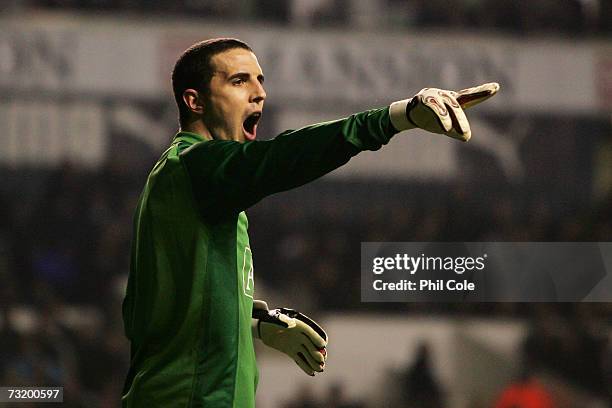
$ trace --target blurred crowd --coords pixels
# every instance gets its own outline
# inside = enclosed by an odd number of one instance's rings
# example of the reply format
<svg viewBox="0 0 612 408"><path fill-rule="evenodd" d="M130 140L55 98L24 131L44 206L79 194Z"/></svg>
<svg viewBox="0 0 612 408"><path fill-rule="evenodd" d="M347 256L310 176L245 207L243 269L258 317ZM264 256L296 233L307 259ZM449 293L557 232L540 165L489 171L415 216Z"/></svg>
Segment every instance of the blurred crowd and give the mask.
<svg viewBox="0 0 612 408"><path fill-rule="evenodd" d="M435 241L560 241L607 241L612 234L612 196L593 202L580 197L575 200L544 191L534 192L525 185L508 185L457 182L449 184L370 181L336 181L324 179L292 191L268 197L248 211L252 245L261 286L297 298L312 298L310 307L325 310L362 309L359 294L360 242ZM7 181L0 191L0 209L4 215L0 220L0 251L3 255L0 270L5 283L1 287L0 304L29 303L36 304L48 292L67 302L94 304L106 310L128 270L133 214L146 175L156 158L151 155L148 160L132 160L130 167L122 161L118 152L102 170L87 170L67 163L53 170L34 173L7 170L3 172ZM290 288L305 276L310 277L297 289ZM125 156L136 157L132 151Z"/></svg>
<svg viewBox="0 0 612 408"><path fill-rule="evenodd" d="M531 362L544 364L604 393L606 385L601 369L592 364L603 359L612 308L610 303L533 305L508 303L478 304L360 303L360 241L482 241L493 240L520 241L606 241L611 235L612 199L586 203L558 200L553 196L531 194L524 186L443 185L410 183L375 183L320 180L309 186L266 199L249 211L250 227L259 296L314 313L330 311L383 311L387 313L476 315L538 318L544 329L534 331L530 341ZM156 156L124 163L119 153L102 170L87 170L67 163L50 171L3 170L5 182L0 193L0 280L0 354L0 384L64 384L67 399L77 406L115 407L127 368L128 346L123 336L120 308L128 267L133 213L143 181ZM577 357L576 362L570 358L558 359L560 355Z"/></svg>
<svg viewBox="0 0 612 408"><path fill-rule="evenodd" d="M601 330L602 324L593 319L588 308L556 307L542 304L533 308L534 312L526 333L519 348L517 369L513 376L505 385L486 397L476 394L467 396L465 406L472 408L604 408L612 404L612 353L608 347L607 333ZM344 408L389 407L438 408L452 407L448 390L451 385L443 382L433 363L434 350L427 341L423 341L410 358L398 368L389 368L382 382L386 385L375 397L376 404L370 399L348 397L341 384L332 383L324 395L315 394L306 383L302 386L297 398L287 402L282 408L311 408L315 407Z"/></svg>
<svg viewBox="0 0 612 408"><path fill-rule="evenodd" d="M140 15L169 15L222 19L226 21L273 22L307 27L316 26L371 28L390 30L398 28L425 28L468 31L481 30L505 31L523 35L549 33L568 35L606 35L612 33L612 4L606 0L570 0L566 1L544 0L533 1L523 0L465 0L449 2L442 0L243 0L182 0L178 1L164 0L149 1L139 0L9 0L4 9L9 12L18 12L44 10L70 10L90 12L134 13Z"/></svg>
<svg viewBox="0 0 612 408"><path fill-rule="evenodd" d="M503 181L499 174L465 166L462 171L478 175L479 183L428 183L409 181L341 181L329 178L265 200L248 211L256 278L256 296L272 300L271 306L290 306L316 315L331 312L382 312L413 316L434 315L495 318L512 316L531 323L523 348L524 370L514 385L523 386L534 372L549 372L595 395L610 398L612 378L608 339L612 320L612 303L551 304L362 303L360 299L360 242L406 241L609 241L612 236L612 196L592 199L591 149L577 149L574 139L590 145L594 130L571 121L556 122L538 135L538 142L522 151L530 177L518 182ZM63 385L65 407L117 407L129 361L129 346L123 334L121 307L129 266L133 212L148 172L160 153L114 134L108 162L102 168L88 169L68 163L52 168L0 168L0 385ZM464 0L451 2L436 0L3 0L0 15L51 11L148 16L178 16L307 28L318 27L388 30L442 30L504 32L519 35L553 35L557 37L609 37L612 32L612 1L604 0ZM429 352L425 345L403 371L390 374L400 391L397 406L446 407L444 388L428 364ZM333 384L325 395L315 396L306 388L284 408L357 408L369 405L346 396L342 384Z"/></svg>
<svg viewBox="0 0 612 408"><path fill-rule="evenodd" d="M360 242L426 241L609 241L612 234L612 199L609 188L595 187L594 179L605 178L606 166L595 159L597 150L604 150L609 132L609 122L565 118L521 118L532 122L538 136L524 139L518 150L525 177L509 179L493 156L469 145L458 158L463 181L430 182L411 180L345 180L329 178L265 199L248 211L256 278L256 297L268 300L272 307L288 306L316 315L337 312L400 314L410 316L513 317L532 321L533 329L528 341L530 361L600 395L610 391L603 364L612 318L612 303L551 304L487 303L362 303L360 297ZM129 346L123 334L121 307L129 266L133 213L146 177L161 150L113 127L109 133L107 162L98 168L86 168L67 162L53 167L33 166L0 166L0 381L2 385L62 384L65 388L65 407L116 407L128 366ZM445 406L441 384L430 378L408 372L395 374L394 381L406 392L402 398L414 405L419 392L441 390L437 406ZM349 399L340 383L316 400L300 398L289 406L365 407L368 403ZM499 127L507 122L507 117L487 117Z"/></svg>

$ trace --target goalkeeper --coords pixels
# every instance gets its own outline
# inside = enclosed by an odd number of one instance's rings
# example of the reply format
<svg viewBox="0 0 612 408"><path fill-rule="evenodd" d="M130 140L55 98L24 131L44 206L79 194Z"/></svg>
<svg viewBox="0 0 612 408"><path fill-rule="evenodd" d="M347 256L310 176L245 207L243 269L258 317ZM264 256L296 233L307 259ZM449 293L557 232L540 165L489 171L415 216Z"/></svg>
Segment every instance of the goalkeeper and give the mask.
<svg viewBox="0 0 612 408"><path fill-rule="evenodd" d="M266 96L262 71L252 50L244 43L235 39L214 39L192 45L177 61L172 74L173 89L179 112L180 130L149 174L135 213L131 263L126 295L122 305L125 333L131 344L130 368L123 388L122 403L124 407L253 407L258 376L253 343L255 338L287 354L310 376L325 368L327 336L319 326L302 314L289 309L269 310L264 302L254 301L253 262L247 233L248 223L245 210L266 196L305 184L347 163L351 157L364 150L378 150L397 132L417 127L465 141L471 137L469 124L462 109L483 101L497 92L498 84L488 84L458 92L426 88L412 98L381 108L355 114L347 118L285 132L270 141L255 141Z"/></svg>

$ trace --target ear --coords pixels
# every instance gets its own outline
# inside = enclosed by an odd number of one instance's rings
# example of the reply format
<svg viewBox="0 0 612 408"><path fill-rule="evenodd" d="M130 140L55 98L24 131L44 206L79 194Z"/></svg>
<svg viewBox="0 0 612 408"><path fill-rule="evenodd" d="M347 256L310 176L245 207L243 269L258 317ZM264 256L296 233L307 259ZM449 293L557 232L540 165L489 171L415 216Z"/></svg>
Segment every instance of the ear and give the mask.
<svg viewBox="0 0 612 408"><path fill-rule="evenodd" d="M184 102L190 111L197 114L203 114L204 108L204 104L203 99L197 90L193 89L185 89L182 96Z"/></svg>

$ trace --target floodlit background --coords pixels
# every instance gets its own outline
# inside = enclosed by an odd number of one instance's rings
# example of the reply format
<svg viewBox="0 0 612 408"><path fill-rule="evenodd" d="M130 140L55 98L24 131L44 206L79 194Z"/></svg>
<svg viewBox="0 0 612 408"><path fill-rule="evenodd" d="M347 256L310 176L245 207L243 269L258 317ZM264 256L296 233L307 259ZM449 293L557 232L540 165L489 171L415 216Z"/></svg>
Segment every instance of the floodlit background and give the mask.
<svg viewBox="0 0 612 408"><path fill-rule="evenodd" d="M501 408L521 390L533 401L552 399L555 407L606 407L610 405L612 304L604 303L556 304L361 304L359 275L360 241L612 241L612 2L608 0L457 1L427 0L180 0L2 0L0 14L0 385L63 385L67 407L118 407L130 353L122 331L120 308L128 270L132 214L147 173L178 129L169 73L178 54L193 42L212 37L235 36L252 45L265 72L268 97L259 135L267 139L289 128L335 118L411 96L425 86L459 89L495 80L503 86L497 98L469 112L474 137L469 144L415 131L396 136L382 151L359 155L345 167L305 187L266 199L248 211L256 274L256 297L267 299L271 306L291 306L324 323L330 336L328 369L310 379L285 357L259 347L260 377L258 408L356 407L398 407ZM543 402L515 407L549 407Z"/></svg>

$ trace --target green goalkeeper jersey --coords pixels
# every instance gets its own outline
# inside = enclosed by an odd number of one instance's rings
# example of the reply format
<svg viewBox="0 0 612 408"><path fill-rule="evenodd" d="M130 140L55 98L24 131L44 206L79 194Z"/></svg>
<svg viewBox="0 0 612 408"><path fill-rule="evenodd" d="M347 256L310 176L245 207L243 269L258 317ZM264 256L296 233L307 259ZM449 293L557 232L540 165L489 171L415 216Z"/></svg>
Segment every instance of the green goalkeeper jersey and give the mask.
<svg viewBox="0 0 612 408"><path fill-rule="evenodd" d="M388 107L355 114L345 119L313 125L298 130L285 132L272 140L239 142L218 140L206 141L195 133L179 132L149 174L135 213L130 270L126 295L122 305L125 333L131 344L130 368L125 383L122 399L123 407L184 407L243 408L254 407L258 375L251 331L251 318L254 287L253 263L247 232L248 222L244 210L268 195L301 185L319 177L344 164L359 151L379 149L396 132L390 121Z"/></svg>

